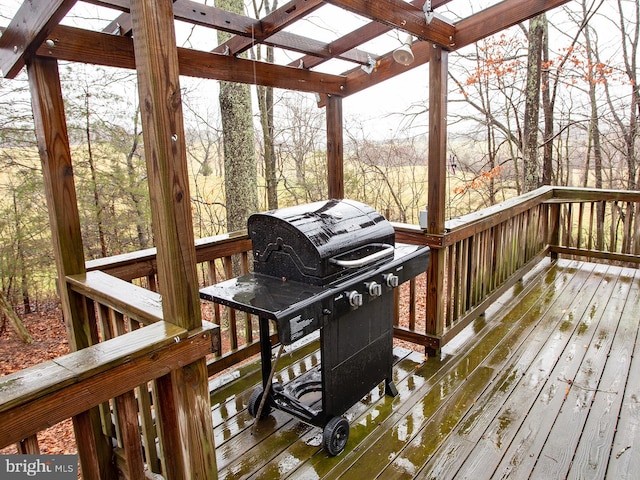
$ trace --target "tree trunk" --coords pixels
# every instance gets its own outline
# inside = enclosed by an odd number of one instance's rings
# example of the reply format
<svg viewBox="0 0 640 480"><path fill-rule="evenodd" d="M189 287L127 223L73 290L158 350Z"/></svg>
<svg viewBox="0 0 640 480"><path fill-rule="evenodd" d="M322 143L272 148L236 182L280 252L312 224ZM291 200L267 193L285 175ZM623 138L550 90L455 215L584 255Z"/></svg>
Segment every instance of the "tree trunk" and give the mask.
<svg viewBox="0 0 640 480"><path fill-rule="evenodd" d="M2 292L0 292L0 310L3 316L6 316L14 330L23 343L32 343L33 339L32 338L19 317L13 309Z"/></svg>
<svg viewBox="0 0 640 480"><path fill-rule="evenodd" d="M531 19L528 33L529 48L525 97L525 107L523 131L523 141L524 187L525 192L533 190L539 186L538 160L538 134L541 74L542 46L543 42L545 21L544 14Z"/></svg>
<svg viewBox="0 0 640 480"><path fill-rule="evenodd" d="M551 97L550 79L549 68L550 63L548 37L548 24L546 15L542 15L543 28L542 47L541 55L543 64L541 70L541 89L544 120L544 136L542 185L551 185L553 182L553 150L554 124L554 103Z"/></svg>
<svg viewBox="0 0 640 480"><path fill-rule="evenodd" d="M233 231L246 228L246 221L249 215L257 211L258 207L256 162L254 147L254 133L250 89L248 85L226 82L220 82L220 92L219 96L222 124L224 149L225 187L227 211L227 231ZM240 0L217 0L217 6L227 11L243 14L244 10L244 3ZM218 41L223 44L230 36L227 32L218 31Z"/></svg>
<svg viewBox="0 0 640 480"><path fill-rule="evenodd" d="M147 234L147 218L143 206L143 200L138 193L139 183L137 172L133 161L138 147L140 133L138 130L139 108L138 108L134 117L134 130L132 138L133 140L131 147L126 157L126 162L128 182L129 194L134 205L136 214L136 229L138 242L140 249L146 249L149 245L149 240Z"/></svg>
<svg viewBox="0 0 640 480"><path fill-rule="evenodd" d="M90 95L88 87L85 93L85 132L87 144L87 157L90 169L92 184L94 206L96 214L96 222L98 233L98 238L101 254L103 258L107 256L107 249L104 231L103 216L103 209L98 186L97 173L93 156L91 136L90 111L89 99Z"/></svg>
<svg viewBox="0 0 640 480"><path fill-rule="evenodd" d="M13 203L15 224L17 264L17 269L20 273L21 283L21 289L24 313L31 313L31 305L29 291L29 284L24 250L22 226L18 205L17 196L15 190L13 192Z"/></svg>

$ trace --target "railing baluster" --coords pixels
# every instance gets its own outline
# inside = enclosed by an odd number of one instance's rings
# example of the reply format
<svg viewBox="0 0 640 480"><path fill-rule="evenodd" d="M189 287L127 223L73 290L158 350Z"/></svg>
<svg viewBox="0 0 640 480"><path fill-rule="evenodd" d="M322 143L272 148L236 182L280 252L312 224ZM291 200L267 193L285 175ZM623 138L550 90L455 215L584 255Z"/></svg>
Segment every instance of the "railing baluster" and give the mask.
<svg viewBox="0 0 640 480"><path fill-rule="evenodd" d="M414 276L409 282L409 329L415 332L416 322L416 280Z"/></svg>
<svg viewBox="0 0 640 480"><path fill-rule="evenodd" d="M16 447L18 454L31 455L36 455L40 454L40 449L37 437L37 435L32 435L17 443Z"/></svg>
<svg viewBox="0 0 640 480"><path fill-rule="evenodd" d="M234 350L238 348L237 329L236 310L228 307L228 321L229 319L228 332L229 340L231 349ZM233 268L232 257L228 256L225 259L225 274L227 279L233 278Z"/></svg>
<svg viewBox="0 0 640 480"><path fill-rule="evenodd" d="M124 454L123 463L118 466L123 473L125 478L133 479L144 478L144 466L139 429L137 405L134 393L130 391L115 398L118 422L120 426L120 441Z"/></svg>

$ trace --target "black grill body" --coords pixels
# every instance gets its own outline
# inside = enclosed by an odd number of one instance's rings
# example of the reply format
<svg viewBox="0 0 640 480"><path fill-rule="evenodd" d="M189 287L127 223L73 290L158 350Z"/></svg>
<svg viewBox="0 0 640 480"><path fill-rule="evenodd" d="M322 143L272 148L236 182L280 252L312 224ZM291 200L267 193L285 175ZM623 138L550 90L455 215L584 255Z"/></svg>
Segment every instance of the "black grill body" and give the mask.
<svg viewBox="0 0 640 480"><path fill-rule="evenodd" d="M265 275L317 285L325 285L354 271L353 262L376 255L379 260L391 256L395 238L393 227L382 215L367 205L350 200L330 200L251 215L248 220L248 232L252 242L254 257L254 271Z"/></svg>
<svg viewBox="0 0 640 480"><path fill-rule="evenodd" d="M347 200L331 200L253 215L247 222L254 249L254 272L201 289L202 298L257 315L260 325L263 386L254 399L267 392L267 406L285 411L306 422L325 429L325 437L333 435L336 420L384 380L386 394L397 394L392 378L393 348L394 289L427 269L430 253L427 247L395 244L393 228L382 216L366 205ZM269 332L269 321L275 323L279 341L286 346L320 329L321 366L284 385L270 384L272 365L272 350ZM321 400L309 404L303 397L312 392L320 392ZM337 454L343 447L332 452L332 440L328 439L325 446L331 454Z"/></svg>

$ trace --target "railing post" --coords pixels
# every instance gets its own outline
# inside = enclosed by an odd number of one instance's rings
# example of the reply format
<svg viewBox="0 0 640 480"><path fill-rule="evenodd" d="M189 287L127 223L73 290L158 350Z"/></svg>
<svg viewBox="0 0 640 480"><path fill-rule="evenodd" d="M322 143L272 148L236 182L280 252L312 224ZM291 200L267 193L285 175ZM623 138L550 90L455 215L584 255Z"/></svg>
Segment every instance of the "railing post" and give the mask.
<svg viewBox="0 0 640 480"><path fill-rule="evenodd" d="M197 272L187 157L172 0L132 0L131 5L135 58L141 111L153 228L157 247L158 280L164 319L188 330L192 330L202 325ZM163 463L166 479L217 479L217 471L208 386L206 361L204 357L190 364L173 371L157 382L166 396L158 398L161 430L165 449Z"/></svg>
<svg viewBox="0 0 640 480"><path fill-rule="evenodd" d="M28 73L37 140L41 159L58 279L58 288L71 350L77 350L90 346L96 337L96 325L91 320L85 299L69 290L66 283L66 276L85 272L85 264L70 149L58 69L57 60L36 57L28 64ZM111 447L101 432L99 409L95 408L74 418L78 452L84 474L88 478L115 478Z"/></svg>
<svg viewBox="0 0 640 480"><path fill-rule="evenodd" d="M429 142L428 165L428 219L427 232L431 234L445 234L446 169L447 97L447 87L448 53L439 46L434 45L431 51L429 66ZM430 265L427 273L426 310L426 334L438 337L444 332L445 310L444 285L445 249L436 249L431 252Z"/></svg>
<svg viewBox="0 0 640 480"><path fill-rule="evenodd" d="M344 177L343 154L343 125L342 98L335 96L329 96L327 102L326 110L327 140L328 197L337 199L344 198Z"/></svg>

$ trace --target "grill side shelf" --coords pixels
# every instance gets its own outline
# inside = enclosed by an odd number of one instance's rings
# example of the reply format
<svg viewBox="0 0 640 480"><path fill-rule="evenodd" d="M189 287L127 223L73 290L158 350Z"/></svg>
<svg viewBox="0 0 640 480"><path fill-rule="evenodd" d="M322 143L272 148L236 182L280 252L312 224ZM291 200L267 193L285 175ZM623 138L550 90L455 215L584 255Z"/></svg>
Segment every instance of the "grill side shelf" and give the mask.
<svg viewBox="0 0 640 480"><path fill-rule="evenodd" d="M268 319L276 321L280 341L286 345L290 344L319 329L322 325L325 300L331 296L332 290L328 288L279 279L264 275L252 273L200 289L200 298L224 305Z"/></svg>

